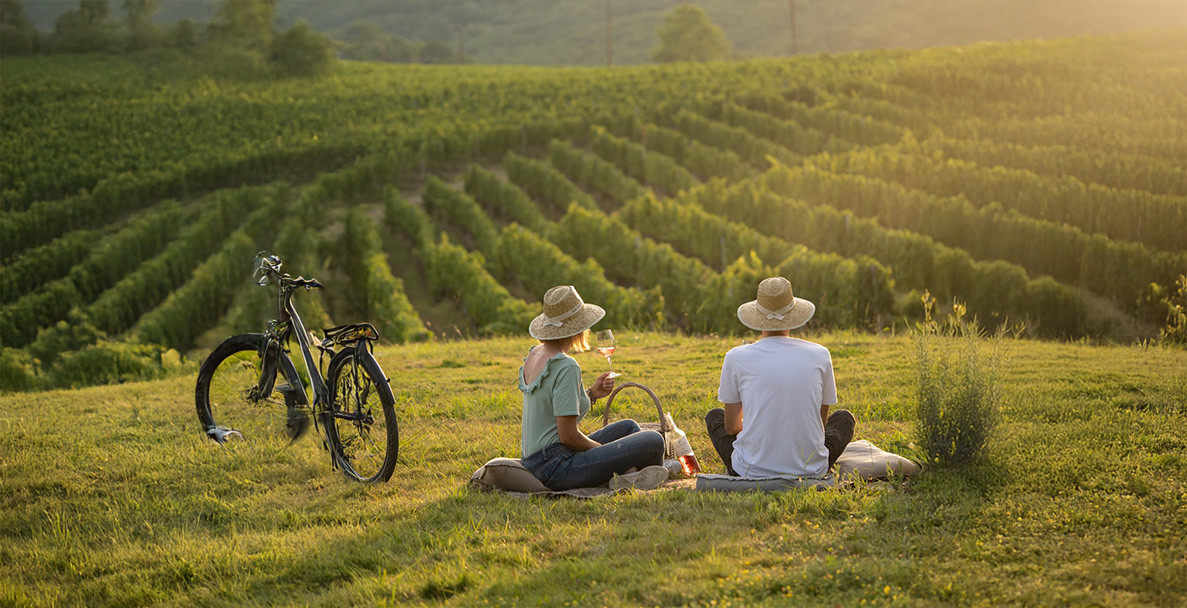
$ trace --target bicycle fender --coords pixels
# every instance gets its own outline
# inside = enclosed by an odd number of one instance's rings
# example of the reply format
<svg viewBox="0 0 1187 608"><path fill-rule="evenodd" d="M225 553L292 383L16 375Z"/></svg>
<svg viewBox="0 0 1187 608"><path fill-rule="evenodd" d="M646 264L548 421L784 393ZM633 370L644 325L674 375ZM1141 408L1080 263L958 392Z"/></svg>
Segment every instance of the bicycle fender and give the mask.
<svg viewBox="0 0 1187 608"><path fill-rule="evenodd" d="M275 383L279 355L281 351L276 341L269 339L264 339L259 348L259 355L261 359L261 373L258 387L260 395L267 395L271 393Z"/></svg>

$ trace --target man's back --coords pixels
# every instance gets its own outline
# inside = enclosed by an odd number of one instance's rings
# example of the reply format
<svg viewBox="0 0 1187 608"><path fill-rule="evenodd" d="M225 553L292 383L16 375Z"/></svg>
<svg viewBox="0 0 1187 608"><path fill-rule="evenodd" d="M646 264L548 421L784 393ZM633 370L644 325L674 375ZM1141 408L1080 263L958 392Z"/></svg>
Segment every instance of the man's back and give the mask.
<svg viewBox="0 0 1187 608"><path fill-rule="evenodd" d="M821 405L834 405L837 401L831 358L827 349L820 345L784 336L769 336L752 344L736 347L727 353L723 366L718 398L723 403L742 403L743 429L734 442L732 468L743 477L782 474L821 476L827 472L829 455L824 443L824 431L821 419Z"/></svg>

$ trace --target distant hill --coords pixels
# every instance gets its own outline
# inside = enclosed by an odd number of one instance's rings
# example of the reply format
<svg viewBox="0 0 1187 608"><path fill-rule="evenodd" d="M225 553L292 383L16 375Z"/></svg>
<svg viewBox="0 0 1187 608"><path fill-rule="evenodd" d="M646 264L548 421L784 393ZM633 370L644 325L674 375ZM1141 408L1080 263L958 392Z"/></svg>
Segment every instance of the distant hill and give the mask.
<svg viewBox="0 0 1187 608"><path fill-rule="evenodd" d="M799 52L804 53L841 52L879 48L911 48L966 44L975 42L1038 39L1187 25L1187 2L1174 0L799 0L796 4ZM325 0L281 0L278 11L285 23L305 18L318 30L337 35L355 19L373 22L388 32L413 41L445 40L457 44L456 24L466 24L466 55L469 62L544 65L605 65L607 2L591 0ZM740 57L781 56L791 53L790 13L788 0L699 0L693 3L703 7L726 32ZM610 0L614 64L647 63L649 49L656 44L655 29L678 0ZM163 0L156 20L165 24L185 17L207 22L214 12L215 0ZM37 0L24 2L30 18L40 29L49 30L60 13L77 6L77 0ZM112 12L118 12L119 2L112 1Z"/></svg>
<svg viewBox="0 0 1187 608"><path fill-rule="evenodd" d="M0 391L66 387L152 377L166 371L165 349L204 355L226 336L264 326L269 300L247 276L256 251L269 250L335 288L311 303L310 328L366 318L393 343L432 333L447 338L519 332L530 323L540 294L556 284L571 284L607 305L608 326L723 336L738 331L737 300L767 275L795 276L797 294L822 304L813 319L817 327L895 332L925 319L925 300L962 309L990 328L1023 324L1029 337L1187 341L1180 285L1187 285L1187 140L1187 99L1182 95L1187 28L1169 31L914 50L885 50L750 61L613 67L453 66L343 62L330 77L247 79L206 74L183 54L39 56L4 59L0 136Z"/></svg>

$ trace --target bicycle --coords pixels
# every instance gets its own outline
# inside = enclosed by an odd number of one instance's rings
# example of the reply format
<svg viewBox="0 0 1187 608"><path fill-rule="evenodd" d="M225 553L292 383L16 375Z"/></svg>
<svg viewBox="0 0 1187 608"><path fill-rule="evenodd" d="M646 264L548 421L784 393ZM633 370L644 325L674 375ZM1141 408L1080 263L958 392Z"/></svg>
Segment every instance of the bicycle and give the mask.
<svg viewBox="0 0 1187 608"><path fill-rule="evenodd" d="M392 392L388 380L373 355L373 344L379 337L378 331L368 323L343 325L323 330L325 339L320 341L307 332L293 302L293 294L300 289L324 289L317 280L282 273L281 259L261 251L255 259L253 276L259 286L277 285L277 318L269 322L265 332L235 335L225 340L210 353L199 370L195 392L197 415L207 436L224 447L231 439L250 440L248 428L255 426L262 438L277 432L280 423L293 443L308 429L310 409L332 458L331 467L340 469L349 479L365 482L387 481L393 473L398 454L399 439ZM287 343L295 335L314 397L310 406L305 382L290 357ZM311 345L321 351L316 364L313 359ZM328 355L331 359L323 376L323 358ZM284 381L277 385L277 373Z"/></svg>

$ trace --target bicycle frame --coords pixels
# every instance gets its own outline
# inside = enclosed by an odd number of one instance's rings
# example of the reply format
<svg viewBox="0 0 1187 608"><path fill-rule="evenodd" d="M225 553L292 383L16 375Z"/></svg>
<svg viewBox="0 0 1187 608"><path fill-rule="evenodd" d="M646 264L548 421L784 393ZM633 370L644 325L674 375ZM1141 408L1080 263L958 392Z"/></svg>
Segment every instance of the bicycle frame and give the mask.
<svg viewBox="0 0 1187 608"><path fill-rule="evenodd" d="M259 353L264 363L257 389L261 395L271 392L279 365L279 359L282 354L287 356L287 345L291 335L295 334L313 391L313 403L316 412L328 410L331 399L328 388L319 366L313 359L309 334L293 302L293 294L300 286L307 289L323 287L314 279L294 278L287 274L281 274L279 260L273 256L266 257L261 253L259 257L261 261L259 269L266 275L256 282L261 285L266 285L268 280L274 278L278 282L277 301L277 319L269 323L263 348L267 351ZM309 399L299 377L289 381L296 381L298 385L292 387L296 392L298 403L290 405L309 405Z"/></svg>
<svg viewBox="0 0 1187 608"><path fill-rule="evenodd" d="M330 399L329 390L321 373L320 366L315 363L310 348L309 334L304 325L292 301L293 288L286 291L283 287L282 303L284 314L281 323L287 323L290 331L295 333L302 357L308 371L310 383L314 393L314 404L328 406ZM287 343L287 339L281 339L281 345Z"/></svg>
<svg viewBox="0 0 1187 608"><path fill-rule="evenodd" d="M392 474L398 452L398 429L389 382L373 355L373 343L380 335L374 326L365 322L326 328L321 341L310 333L300 316L292 296L300 288L310 289L323 287L317 280L285 274L279 257L259 253L256 262L257 285L270 286L276 280L276 314L263 333L240 334L227 338L208 356L199 371L195 392L197 414L208 437L223 445L229 437L244 437L238 429L220 424L218 407L229 406L224 412L236 410L236 405L273 407L282 399L288 411L284 424L290 439L296 441L311 425L320 430L334 467L343 471L348 478L360 481L386 481ZM291 357L289 341L294 335L308 376L301 375ZM256 376L250 379L240 376L249 353L255 353L249 368ZM218 384L217 398L212 398L211 384ZM329 365L323 368L326 354L330 355ZM270 423L278 421L269 414ZM315 359L313 349L320 351Z"/></svg>
<svg viewBox="0 0 1187 608"><path fill-rule="evenodd" d="M264 274L256 283L266 286L271 279L277 280L277 319L269 323L261 353L263 366L256 390L262 395L271 392L279 366L279 358L283 355L287 356L287 344L294 333L314 391L313 402L315 414L333 410L330 405L332 399L319 363L314 362L309 334L293 302L293 295L301 286L307 289L324 287L314 279L295 278L281 272L281 262L274 256L266 256L261 252L258 257L257 273ZM369 323L342 326L326 330L327 340L318 346L325 354L336 355L335 345L369 352L371 341L378 338L378 334ZM303 383L293 387L299 402L291 405L308 405L308 400ZM336 418L355 419L354 414L334 412Z"/></svg>

